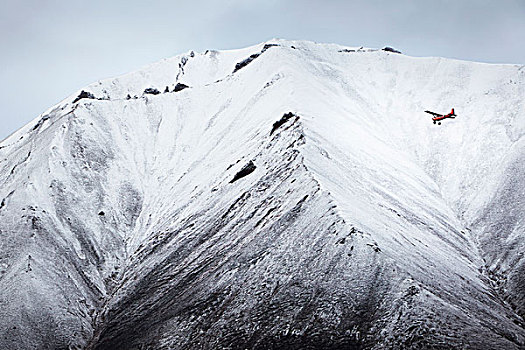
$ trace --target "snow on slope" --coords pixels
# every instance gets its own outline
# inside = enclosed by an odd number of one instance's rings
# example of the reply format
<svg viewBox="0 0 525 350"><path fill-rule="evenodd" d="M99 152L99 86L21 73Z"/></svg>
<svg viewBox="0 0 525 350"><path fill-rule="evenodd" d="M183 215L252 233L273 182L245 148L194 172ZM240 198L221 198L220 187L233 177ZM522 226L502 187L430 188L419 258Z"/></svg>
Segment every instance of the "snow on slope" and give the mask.
<svg viewBox="0 0 525 350"><path fill-rule="evenodd" d="M523 153L525 68L513 65L491 65L437 58L413 58L389 52L299 41L274 40L243 50L183 54L129 74L90 85L84 89L95 96L74 102L76 93L0 143L0 228L2 235L0 254L0 322L17 328L2 327L0 343L5 347L151 348L283 347L418 348L518 348L524 344L523 309L524 292ZM422 110L448 111L453 106L458 117L437 127ZM251 160L256 167L253 172L231 183L234 176ZM272 132L273 125L290 111L295 114ZM144 94L146 88L158 89L161 94ZM176 83L190 87L174 92Z"/></svg>

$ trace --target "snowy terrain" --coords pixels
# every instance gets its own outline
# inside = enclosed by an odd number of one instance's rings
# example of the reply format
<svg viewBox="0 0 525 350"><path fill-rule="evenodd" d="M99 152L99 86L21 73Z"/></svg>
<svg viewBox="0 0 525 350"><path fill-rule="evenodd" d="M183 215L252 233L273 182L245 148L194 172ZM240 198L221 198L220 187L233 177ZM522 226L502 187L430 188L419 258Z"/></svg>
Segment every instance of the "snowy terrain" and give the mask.
<svg viewBox="0 0 525 350"><path fill-rule="evenodd" d="M415 58L392 52L302 41L274 40L241 50L193 52L167 59L127 75L94 83L64 100L0 143L0 349L241 349L249 348L344 349L519 349L525 347L525 138L525 66L484 64L440 58ZM434 125L424 110L446 113L454 106L458 118Z"/></svg>

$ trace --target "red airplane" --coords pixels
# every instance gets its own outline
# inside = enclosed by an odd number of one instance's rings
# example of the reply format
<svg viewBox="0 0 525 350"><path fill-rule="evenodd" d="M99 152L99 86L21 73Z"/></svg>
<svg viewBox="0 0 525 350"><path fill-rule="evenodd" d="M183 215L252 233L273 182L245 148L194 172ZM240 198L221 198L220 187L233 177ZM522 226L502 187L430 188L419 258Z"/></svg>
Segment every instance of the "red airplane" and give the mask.
<svg viewBox="0 0 525 350"><path fill-rule="evenodd" d="M430 114L434 116L432 119L434 124L437 122L438 125L441 125L441 120L448 118L454 118L457 116L454 112L454 108L452 108L450 113L449 113L445 115L433 112L426 110L425 112Z"/></svg>

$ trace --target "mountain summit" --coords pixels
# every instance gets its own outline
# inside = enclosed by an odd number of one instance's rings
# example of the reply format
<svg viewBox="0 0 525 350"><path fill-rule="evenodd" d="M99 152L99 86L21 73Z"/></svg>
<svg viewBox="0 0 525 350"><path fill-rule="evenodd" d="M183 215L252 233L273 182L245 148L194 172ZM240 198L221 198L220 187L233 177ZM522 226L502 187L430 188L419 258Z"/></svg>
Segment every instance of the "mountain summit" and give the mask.
<svg viewBox="0 0 525 350"><path fill-rule="evenodd" d="M525 200L525 66L484 64L440 58L412 58L390 48L380 50L298 41L274 40L241 50L192 52L159 62L132 73L92 84L52 108L0 143L0 349L519 349L525 347ZM453 107L458 117L435 126L425 110L448 111Z"/></svg>

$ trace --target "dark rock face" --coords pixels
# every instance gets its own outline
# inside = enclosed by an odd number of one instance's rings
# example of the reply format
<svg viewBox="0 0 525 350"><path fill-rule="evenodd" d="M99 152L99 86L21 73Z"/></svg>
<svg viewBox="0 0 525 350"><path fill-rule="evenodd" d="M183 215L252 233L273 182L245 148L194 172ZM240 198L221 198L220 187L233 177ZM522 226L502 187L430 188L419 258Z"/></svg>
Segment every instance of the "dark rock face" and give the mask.
<svg viewBox="0 0 525 350"><path fill-rule="evenodd" d="M265 52L270 48L280 46L277 44L265 44L261 50L260 52L251 55L247 58L242 61L237 63L233 72L234 73L245 67Z"/></svg>
<svg viewBox="0 0 525 350"><path fill-rule="evenodd" d="M261 53L257 53L251 55L247 58L242 61L237 63L233 72L234 73L245 67L261 55Z"/></svg>
<svg viewBox="0 0 525 350"><path fill-rule="evenodd" d="M177 83L174 89L174 92L178 92L183 90L189 87L189 86L186 85L182 83Z"/></svg>
<svg viewBox="0 0 525 350"><path fill-rule="evenodd" d="M292 118L295 117L299 118L292 113L290 112L285 114L284 114L282 118L274 123L271 130L270 135L271 135L280 127Z"/></svg>
<svg viewBox="0 0 525 350"><path fill-rule="evenodd" d="M263 47L262 52L264 52L270 48L272 47L276 47L280 45L276 44L268 43L270 44L265 44Z"/></svg>
<svg viewBox="0 0 525 350"><path fill-rule="evenodd" d="M82 99L86 98L89 99L95 99L95 97L92 93L82 90L80 94L74 99L72 103L74 104L75 103Z"/></svg>
<svg viewBox="0 0 525 350"><path fill-rule="evenodd" d="M232 183L252 173L256 168L255 163L254 165L253 161L251 161L243 167L239 172L235 174L234 178L229 182Z"/></svg>
<svg viewBox="0 0 525 350"><path fill-rule="evenodd" d="M381 50L385 51L395 53L401 54L402 52L395 49L387 46L388 47L385 47Z"/></svg>
<svg viewBox="0 0 525 350"><path fill-rule="evenodd" d="M160 94L160 91L158 89L154 88L147 88L144 90L144 94L151 94L156 95Z"/></svg>

